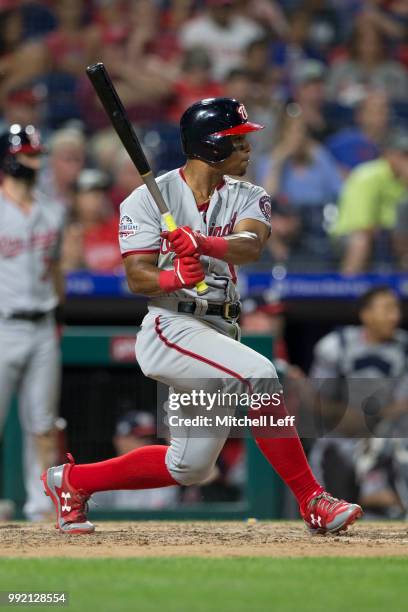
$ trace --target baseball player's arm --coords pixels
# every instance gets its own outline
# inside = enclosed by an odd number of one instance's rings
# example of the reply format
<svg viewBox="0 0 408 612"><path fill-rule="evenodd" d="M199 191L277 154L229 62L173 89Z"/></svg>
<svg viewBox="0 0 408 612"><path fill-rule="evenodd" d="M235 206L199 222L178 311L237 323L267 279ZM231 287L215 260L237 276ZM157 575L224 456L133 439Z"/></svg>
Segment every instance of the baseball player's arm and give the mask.
<svg viewBox="0 0 408 612"><path fill-rule="evenodd" d="M134 254L125 258L124 262L128 285L131 292L151 296L159 295L162 291L160 290L158 282L159 270L157 267L157 254L150 254L136 255Z"/></svg>
<svg viewBox="0 0 408 612"><path fill-rule="evenodd" d="M182 257L195 254L208 256L225 261L232 264L243 264L253 262L259 259L262 249L270 234L270 226L254 219L243 219L236 224L232 234L224 237L206 236L185 226L180 227L172 232L162 232L162 237L170 241L172 249L177 255Z"/></svg>
<svg viewBox="0 0 408 612"><path fill-rule="evenodd" d="M180 258L176 257L174 261L174 268L170 270L162 270L157 267L157 254L132 254L124 258L125 269L129 288L132 293L141 294L149 297L153 297L164 294L170 293L186 287L191 288L204 279L205 274L198 257L186 257Z"/></svg>
<svg viewBox="0 0 408 612"><path fill-rule="evenodd" d="M233 232L230 236L225 237L227 248L223 258L226 262L238 265L257 261L260 257L263 248L270 234L270 230L268 226L261 222L253 219L244 219L237 224Z"/></svg>

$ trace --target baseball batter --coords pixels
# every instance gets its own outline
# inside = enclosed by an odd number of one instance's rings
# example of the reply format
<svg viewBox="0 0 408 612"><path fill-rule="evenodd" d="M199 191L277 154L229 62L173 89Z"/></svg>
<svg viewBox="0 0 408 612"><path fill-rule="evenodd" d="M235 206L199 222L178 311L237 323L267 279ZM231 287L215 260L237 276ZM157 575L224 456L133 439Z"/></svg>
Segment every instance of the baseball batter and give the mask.
<svg viewBox="0 0 408 612"><path fill-rule="evenodd" d="M38 136L33 126L22 127L15 123L0 139L0 166L4 176L0 191L0 428L1 432L13 392L18 394L20 420L24 437L24 477L27 496L24 511L27 518L34 520L41 519L44 513L52 508L38 489L38 479L43 470L54 462L56 457L56 445L54 427L60 380L60 362L55 320L53 313L62 296L62 285L58 262L63 220L63 214L60 208L35 193L34 187L42 150Z"/></svg>
<svg viewBox="0 0 408 612"><path fill-rule="evenodd" d="M215 98L196 103L186 110L181 120L181 138L187 162L184 168L171 171L158 179L158 185L179 227L171 232L165 231L165 226L145 186L138 188L122 203L119 236L130 291L150 296L149 311L143 322L136 344L137 359L145 375L164 383L176 391L190 391L197 388L197 382L214 389L221 384L228 392L249 390L254 393L266 390L280 399L277 406L271 404L270 410L280 416L286 414L276 370L269 360L239 343L239 297L236 287L236 266L257 260L270 233L270 199L263 189L230 176L244 176L251 155L246 133L259 130L262 126L249 122L245 107L235 99ZM151 488L176 484L189 485L206 481L210 476L228 433L228 428L215 432L203 426L199 434L187 425L183 430L170 426L171 443L168 447L159 445L141 448L120 457L94 464L76 465L71 455L68 463L48 470L42 477L46 493L52 498L57 512L57 528L66 533L89 533L95 528L86 518L86 501L93 492L104 490ZM312 530L322 533L342 531L362 515L362 510L358 505L335 499L325 492L313 476L294 427L288 427L282 437L266 437L258 430L253 430L258 446L297 498L303 518ZM209 289L206 295L198 295L194 286L204 279ZM190 404L181 409L186 418L193 413Z"/></svg>

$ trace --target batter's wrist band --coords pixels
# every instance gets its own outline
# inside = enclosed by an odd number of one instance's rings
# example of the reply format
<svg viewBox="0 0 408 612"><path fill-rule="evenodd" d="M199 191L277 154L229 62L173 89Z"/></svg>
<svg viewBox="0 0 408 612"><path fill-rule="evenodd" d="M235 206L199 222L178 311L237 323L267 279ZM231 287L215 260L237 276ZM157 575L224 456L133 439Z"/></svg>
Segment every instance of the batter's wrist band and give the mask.
<svg viewBox="0 0 408 612"><path fill-rule="evenodd" d="M174 270L161 270L159 273L159 277L158 279L159 283L159 287L166 293L170 293L177 290L181 288L181 284Z"/></svg>
<svg viewBox="0 0 408 612"><path fill-rule="evenodd" d="M214 258L219 259L223 259L228 249L228 242L225 238L221 237L208 237L205 241L205 248L206 254Z"/></svg>

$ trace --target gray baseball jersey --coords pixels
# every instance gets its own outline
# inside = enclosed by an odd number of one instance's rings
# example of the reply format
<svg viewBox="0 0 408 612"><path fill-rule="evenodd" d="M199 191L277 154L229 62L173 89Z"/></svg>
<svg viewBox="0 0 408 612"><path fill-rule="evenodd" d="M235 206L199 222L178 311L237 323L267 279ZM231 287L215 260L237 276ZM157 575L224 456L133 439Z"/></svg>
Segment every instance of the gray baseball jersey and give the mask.
<svg viewBox="0 0 408 612"><path fill-rule="evenodd" d="M0 191L0 315L7 316L17 311L50 311L56 306L57 300L52 279L49 273L51 262L58 258L64 217L62 208L46 200L42 200L40 195L36 196L34 204L30 213L26 214Z"/></svg>
<svg viewBox="0 0 408 612"><path fill-rule="evenodd" d="M208 236L226 236L232 233L235 226L244 219L254 219L263 223L270 227L270 198L262 188L240 180L236 180L226 176L223 181L215 190L207 206L197 206L193 193L184 178L183 169L175 169L158 178L157 182L165 200L178 226L186 225ZM140 186L121 205L119 236L121 251L123 256L139 253L158 253L158 268L163 269L172 269L174 254L169 249L168 243L160 238L160 232L166 229L158 209L145 186ZM205 280L209 288L206 299L211 302L235 301L239 298L236 288L236 267L223 261L207 257L200 257L207 276ZM195 289L184 289L172 294L180 299L193 299L197 297Z"/></svg>
<svg viewBox="0 0 408 612"><path fill-rule="evenodd" d="M28 519L40 518L43 512L50 510L49 500L45 500L38 482L43 467L38 452L37 437L50 431L54 425L60 385L60 364L59 343L56 335L54 318L52 312L36 322L9 318L13 313L36 311L47 313L55 307L58 300L50 273L50 264L58 258L64 217L62 208L37 195L30 213L26 214L0 190L0 413L0 435L13 393L18 396L20 420L23 431L24 445L24 478L27 496L24 511Z"/></svg>

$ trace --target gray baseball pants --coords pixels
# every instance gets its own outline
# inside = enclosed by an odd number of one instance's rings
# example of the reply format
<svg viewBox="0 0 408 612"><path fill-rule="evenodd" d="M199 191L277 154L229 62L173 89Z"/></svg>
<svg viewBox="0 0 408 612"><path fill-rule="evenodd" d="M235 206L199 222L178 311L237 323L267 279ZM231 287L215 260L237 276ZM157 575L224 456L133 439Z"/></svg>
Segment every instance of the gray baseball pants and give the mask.
<svg viewBox="0 0 408 612"><path fill-rule="evenodd" d="M144 319L136 343L136 358L144 374L177 390L177 381L182 379L184 392L190 378L192 389L197 387L197 381L205 381L206 386L212 378L216 389L219 379L229 380L228 391L242 392L245 387L245 380L254 380L254 384L259 386L263 380L268 382L267 389L281 390L275 368L269 360L255 351L238 342L239 328L237 324L228 322L220 317L207 317L199 318L187 314L175 313L165 309L151 306L149 312ZM228 430L224 429L215 436L214 429L206 431L205 426L201 429L203 437L188 435L193 431L186 428L180 436L180 427L175 432L170 425L171 442L166 457L166 464L173 478L182 485L189 485L206 481L213 472L217 458L228 436ZM191 413L191 407L182 408L182 415L188 417ZM267 390L253 388L254 392Z"/></svg>

